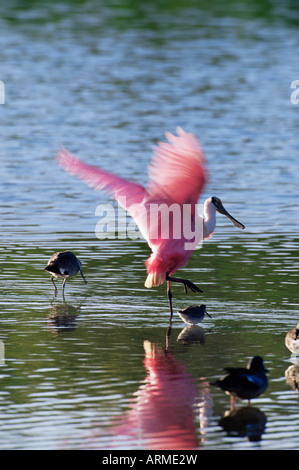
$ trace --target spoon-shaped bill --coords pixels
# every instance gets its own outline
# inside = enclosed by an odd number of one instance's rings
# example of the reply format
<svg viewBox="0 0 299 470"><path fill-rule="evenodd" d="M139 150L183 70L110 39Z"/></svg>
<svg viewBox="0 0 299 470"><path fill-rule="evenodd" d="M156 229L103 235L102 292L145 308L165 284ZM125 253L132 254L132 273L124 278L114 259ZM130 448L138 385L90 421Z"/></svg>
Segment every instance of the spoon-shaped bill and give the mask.
<svg viewBox="0 0 299 470"><path fill-rule="evenodd" d="M238 227L238 228L245 229L245 226L237 220L229 213L228 212L224 207L221 202L219 203L217 208L218 212L228 217L234 224L234 225Z"/></svg>

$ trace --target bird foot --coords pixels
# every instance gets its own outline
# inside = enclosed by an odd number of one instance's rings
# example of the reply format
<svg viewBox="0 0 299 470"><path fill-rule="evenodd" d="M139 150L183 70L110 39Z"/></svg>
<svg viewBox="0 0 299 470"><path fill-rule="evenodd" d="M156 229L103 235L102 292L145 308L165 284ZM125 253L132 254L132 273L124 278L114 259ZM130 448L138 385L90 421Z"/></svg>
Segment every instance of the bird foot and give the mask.
<svg viewBox="0 0 299 470"><path fill-rule="evenodd" d="M202 292L200 293L204 292L193 283L191 281L185 280L186 281L182 284L184 284L184 288L186 295L188 291L188 287L192 292Z"/></svg>
<svg viewBox="0 0 299 470"><path fill-rule="evenodd" d="M167 280L173 282L178 282L183 284L184 285L185 293L187 294L189 288L192 292L204 292L199 288L196 285L190 281L185 279L177 278L172 277L167 274L166 277Z"/></svg>

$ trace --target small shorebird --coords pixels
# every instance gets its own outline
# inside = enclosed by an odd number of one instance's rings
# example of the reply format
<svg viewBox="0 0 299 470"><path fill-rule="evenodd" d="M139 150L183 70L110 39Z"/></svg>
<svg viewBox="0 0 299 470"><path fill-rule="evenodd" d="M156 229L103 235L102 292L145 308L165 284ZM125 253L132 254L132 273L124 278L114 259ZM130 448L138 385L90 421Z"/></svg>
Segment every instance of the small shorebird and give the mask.
<svg viewBox="0 0 299 470"><path fill-rule="evenodd" d="M60 277L64 278L62 289L62 294L64 298L64 288L67 278L76 274L80 271L82 277L86 285L87 282L83 274L81 267L81 263L73 253L69 251L55 252L49 260L47 266L43 269L47 271L52 275L51 280L54 286L54 295L56 298L57 292L57 288L54 281L54 278Z"/></svg>
<svg viewBox="0 0 299 470"><path fill-rule="evenodd" d="M235 397L248 400L248 404L250 404L250 400L259 396L265 391L268 385L268 379L266 373L268 371L264 366L263 359L259 356L254 356L248 363L247 368L235 368L229 367L224 369L228 374L211 384L220 388L231 396L231 407L234 408L234 401Z"/></svg>
<svg viewBox="0 0 299 470"><path fill-rule="evenodd" d="M299 324L298 322L297 326L288 332L285 337L285 344L288 349L294 354L299 354Z"/></svg>
<svg viewBox="0 0 299 470"><path fill-rule="evenodd" d="M211 318L211 315L207 312L206 307L206 305L202 304L198 305L193 305L189 306L182 310L179 310L178 313L181 319L186 323L192 325L199 323L203 320L204 316L207 315Z"/></svg>

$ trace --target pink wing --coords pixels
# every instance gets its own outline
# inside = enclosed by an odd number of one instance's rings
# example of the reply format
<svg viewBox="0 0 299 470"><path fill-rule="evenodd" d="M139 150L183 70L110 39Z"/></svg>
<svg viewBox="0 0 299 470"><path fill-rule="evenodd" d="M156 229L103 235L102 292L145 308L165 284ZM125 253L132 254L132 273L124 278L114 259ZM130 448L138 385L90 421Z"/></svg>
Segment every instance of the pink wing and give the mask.
<svg viewBox="0 0 299 470"><path fill-rule="evenodd" d="M57 154L58 164L68 172L78 177L94 189L99 190L104 190L114 197L130 214L134 219L144 237L153 249L160 240L155 240L155 244L150 238L149 207L152 202L163 202L183 204L190 204L192 213L194 215L195 206L201 193L206 180L205 158L199 142L195 136L178 128L178 137L166 132L166 136L170 143L160 143L155 149L152 161L149 170L149 180L147 192L142 185L124 179L99 168L85 163L63 148Z"/></svg>
<svg viewBox="0 0 299 470"><path fill-rule="evenodd" d="M181 204L196 204L205 184L207 180L205 157L200 144L197 138L193 134L185 132L178 126L177 131L178 137L167 132L165 135L169 143L160 142L155 148L153 158L149 170L149 176L148 191L151 196L165 198L170 202Z"/></svg>
<svg viewBox="0 0 299 470"><path fill-rule="evenodd" d="M60 166L69 173L77 177L94 189L99 190L103 190L107 192L115 199L127 210L131 205L140 203L143 199L146 192L145 188L141 185L126 180L101 169L97 167L85 163L80 160L71 153L65 149L62 149L57 152L57 161Z"/></svg>

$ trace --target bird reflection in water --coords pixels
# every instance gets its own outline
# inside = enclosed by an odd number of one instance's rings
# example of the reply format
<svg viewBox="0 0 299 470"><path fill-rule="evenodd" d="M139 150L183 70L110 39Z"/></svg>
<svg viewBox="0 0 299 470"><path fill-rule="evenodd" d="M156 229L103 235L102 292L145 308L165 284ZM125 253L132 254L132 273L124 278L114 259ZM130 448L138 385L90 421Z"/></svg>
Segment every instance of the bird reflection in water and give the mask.
<svg viewBox="0 0 299 470"><path fill-rule="evenodd" d="M63 302L58 304L52 304L48 318L48 327L50 331L56 334L66 333L72 331L76 328L76 320L79 313L80 308Z"/></svg>
<svg viewBox="0 0 299 470"><path fill-rule="evenodd" d="M180 333L177 338L177 341L182 343L186 345L189 344L199 344L204 345L206 340L206 338L205 333L203 329L197 325L189 325L184 328Z"/></svg>
<svg viewBox="0 0 299 470"><path fill-rule="evenodd" d="M291 386L292 389L296 391L299 391L299 362L288 367L288 368L285 372L286 383Z"/></svg>
<svg viewBox="0 0 299 470"><path fill-rule="evenodd" d="M260 441L265 430L267 420L266 416L262 411L254 407L249 406L227 411L221 419L220 418L219 424L227 434L228 436L235 437L247 437L249 441Z"/></svg>
<svg viewBox="0 0 299 470"><path fill-rule="evenodd" d="M200 443L197 433L196 423L197 413L199 413L200 428L204 429L211 414L211 402L209 386L208 382L204 383L202 388L198 388L194 379L187 371L184 363L178 361L170 350L164 350L156 344L145 340L144 345L145 356L144 364L147 374L145 380L136 393L133 401L128 412L116 421L113 427L113 434L127 436L136 441L142 439L143 448L159 450L193 450L198 448Z"/></svg>

